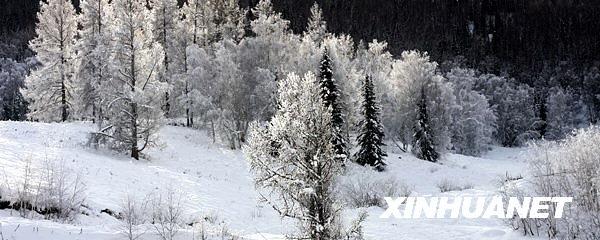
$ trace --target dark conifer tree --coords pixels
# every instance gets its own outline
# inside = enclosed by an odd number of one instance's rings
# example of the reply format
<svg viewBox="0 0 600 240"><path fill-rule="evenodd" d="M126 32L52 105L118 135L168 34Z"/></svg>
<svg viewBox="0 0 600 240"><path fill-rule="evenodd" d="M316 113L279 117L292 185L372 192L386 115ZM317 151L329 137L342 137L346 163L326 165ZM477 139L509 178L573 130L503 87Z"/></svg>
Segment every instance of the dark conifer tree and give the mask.
<svg viewBox="0 0 600 240"><path fill-rule="evenodd" d="M429 118L427 110L427 97L425 91L425 87L421 87L421 97L418 103L417 116L418 114L417 121L415 128L414 142L415 152L418 157L425 160L433 162L437 162L439 157L439 153L434 149L431 133Z"/></svg>
<svg viewBox="0 0 600 240"><path fill-rule="evenodd" d="M344 120L341 107L339 101L340 93L336 81L333 76L331 60L326 49L325 50L320 65L319 73L321 93L322 98L326 106L331 108L332 114L332 127L334 132L332 141L335 149L336 156L335 158L344 164L347 155L346 140L342 131L344 123Z"/></svg>
<svg viewBox="0 0 600 240"><path fill-rule="evenodd" d="M383 158L388 155L381 147L386 145L383 143L384 135L383 128L379 116L380 108L376 100L373 83L369 76L367 76L364 83L362 95L363 99L362 108L362 112L363 118L360 123L360 133L357 140L360 148L355 156L357 163L363 165L367 164L374 167L377 171L384 171L385 165Z"/></svg>

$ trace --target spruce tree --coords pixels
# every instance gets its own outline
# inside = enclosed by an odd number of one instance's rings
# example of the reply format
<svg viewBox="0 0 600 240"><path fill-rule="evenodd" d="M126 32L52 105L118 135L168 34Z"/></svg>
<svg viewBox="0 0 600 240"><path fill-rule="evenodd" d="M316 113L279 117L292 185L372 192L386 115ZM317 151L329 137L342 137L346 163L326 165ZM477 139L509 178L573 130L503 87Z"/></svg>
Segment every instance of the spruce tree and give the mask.
<svg viewBox="0 0 600 240"><path fill-rule="evenodd" d="M332 126L333 136L332 141L336 155L335 154L335 159L343 163L347 157L346 142L342 131L344 123L344 120L339 101L340 93L336 81L333 76L331 60L326 49L325 49L322 60L321 60L319 72L321 96L326 107L331 108L332 114Z"/></svg>
<svg viewBox="0 0 600 240"><path fill-rule="evenodd" d="M417 116L417 122L415 128L414 145L416 152L417 156L422 159L433 162L437 162L439 157L439 153L434 148L431 134L431 130L429 126L430 122L427 110L427 97L425 91L425 86L421 86L421 92L420 99L418 103Z"/></svg>
<svg viewBox="0 0 600 240"><path fill-rule="evenodd" d="M383 141L384 135L383 128L379 118L380 108L376 100L373 82L369 76L367 76L364 82L362 95L363 99L362 108L362 112L363 118L360 123L360 133L357 140L360 148L355 157L358 164L365 165L367 164L379 171L383 171L386 164L384 163L383 158L388 154L380 147L385 146Z"/></svg>

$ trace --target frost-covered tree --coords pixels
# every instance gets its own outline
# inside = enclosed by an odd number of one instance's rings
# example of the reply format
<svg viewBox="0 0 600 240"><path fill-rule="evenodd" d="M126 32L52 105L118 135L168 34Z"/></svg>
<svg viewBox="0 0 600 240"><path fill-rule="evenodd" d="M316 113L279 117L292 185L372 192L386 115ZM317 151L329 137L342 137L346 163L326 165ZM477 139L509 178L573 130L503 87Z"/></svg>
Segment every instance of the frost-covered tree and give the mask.
<svg viewBox="0 0 600 240"><path fill-rule="evenodd" d="M207 86L212 86L210 91L215 91L209 95L216 107L217 121L217 129L221 135L228 143L230 148L235 149L239 148L245 140L249 124L254 119L252 113L255 108L252 101L252 93L255 87L249 82L244 80L239 64L236 60L238 45L229 39L216 46L215 55L212 64L212 74L213 78L208 80L214 82Z"/></svg>
<svg viewBox="0 0 600 240"><path fill-rule="evenodd" d="M585 114L586 110L583 104L574 93L568 90L563 89L559 87L554 87L550 89L546 102L547 108L547 123L548 129L546 135L547 138L553 140L562 139L576 129L585 126L586 118Z"/></svg>
<svg viewBox="0 0 600 240"><path fill-rule="evenodd" d="M107 104L107 109L110 123L101 134L109 136L115 148L130 151L131 157L138 159L141 152L156 141L158 128L162 125L163 115L161 109L162 98L156 97L156 93L163 93L166 89L165 83L161 82L158 73L163 62L163 54L161 46L153 41L151 26L150 15L146 7L146 0L115 0L110 4L114 4L113 49L114 54L112 60L115 70L115 74L102 97Z"/></svg>
<svg viewBox="0 0 600 240"><path fill-rule="evenodd" d="M195 72L197 68L199 68L204 65L203 60L208 58L205 51L200 49L200 47L206 47L209 43L209 30L215 28L211 20L213 11L209 11L207 1L199 0L191 0L185 2L180 11L181 19L176 26L178 38L177 47L177 55L180 59L182 65L181 74L176 77L175 94L179 90L178 96L175 97L180 106L183 110L186 118L186 126L190 127L194 125L194 119L196 111L203 111L197 108L201 103L196 101L202 98L201 93Z"/></svg>
<svg viewBox="0 0 600 240"><path fill-rule="evenodd" d="M282 18L281 13L274 12L271 0L261 0L251 11L257 18L251 22L251 27L252 31L256 36L247 40L247 49L253 52L247 52L250 61L255 61L256 68L268 69L271 73L279 78L284 78L286 70L289 55L293 55L293 45L289 45L289 40L290 36L289 29L289 21Z"/></svg>
<svg viewBox="0 0 600 240"><path fill-rule="evenodd" d="M396 104L390 91L389 83L390 73L393 61L392 55L387 50L387 43L374 40L366 46L361 42L356 50L356 55L353 60L346 90L349 96L348 106L361 106L362 99L352 96L360 96L363 83L364 75L370 76L371 80L373 81L376 97L381 104L382 108L382 122L386 122L385 118L389 116L394 110ZM360 113L361 109L355 107L349 109L351 114L348 118L348 121L352 121L355 125L362 117ZM354 80L356 77L359 81Z"/></svg>
<svg viewBox="0 0 600 240"><path fill-rule="evenodd" d="M215 86L221 83L213 78L217 75L228 75L214 70L219 66L208 59L215 58L217 50L224 46L227 48L232 61L231 64L236 65L242 62L237 60L238 52L237 42L242 39L244 31L244 13L234 0L224 0L210 1L190 0L185 3L181 9L182 20L177 25L176 61L181 66L177 69L181 72L175 77L172 93L185 117L187 126L193 125L195 116L210 122L211 129L215 129L218 116L223 116L214 101L221 101L221 98L210 98L223 93L214 92ZM233 69L238 72L239 67ZM225 70L229 72L230 68Z"/></svg>
<svg viewBox="0 0 600 240"><path fill-rule="evenodd" d="M29 71L30 65L25 63L20 63L8 58L0 58L0 120L14 120L12 121L26 120L27 103L22 94L20 89L24 87L24 81Z"/></svg>
<svg viewBox="0 0 600 240"><path fill-rule="evenodd" d="M41 62L42 66L33 71L26 79L26 89L24 89L23 94L28 100L30 104L30 112L29 116L33 119L48 121L64 121L68 120L73 107L73 69L74 47L77 25L75 9L69 0L50 0L46 3L41 1L40 10L37 16L38 20L36 27L36 37L30 43L30 48L37 53L37 59Z"/></svg>
<svg viewBox="0 0 600 240"><path fill-rule="evenodd" d="M180 88L184 91L178 98L180 105L184 107L186 118L186 124L193 127L196 114L204 120L210 123L214 141L214 126L215 124L214 117L208 117L210 112L215 110L214 102L210 98L215 91L211 91L215 83L211 80L215 73L212 71L213 57L208 54L205 50L201 48L196 44L191 44L186 49L186 62L185 64L186 70L180 77L180 84L184 86Z"/></svg>
<svg viewBox="0 0 600 240"><path fill-rule="evenodd" d="M363 75L361 76L362 73L354 68L353 64L354 52L354 43L349 36L334 36L328 35L323 41L321 45L321 49L326 48L331 61L332 65L335 66L332 70L333 77L336 81L339 91L338 102L345 120L345 125L343 131L345 135L346 139L350 139L350 133L355 130L355 128L360 118L359 110L361 101L360 98L360 92ZM352 144L349 140L346 144Z"/></svg>
<svg viewBox="0 0 600 240"><path fill-rule="evenodd" d="M362 108L362 112L363 118L360 123L359 130L359 134L357 140L359 147L359 151L355 154L356 162L362 165L366 165L367 164L382 172L385 168L384 157L388 155L382 148L384 145L384 134L383 127L380 120L380 109L379 104L376 99L376 95L374 91L374 84L368 75L364 81L362 96L363 97Z"/></svg>
<svg viewBox="0 0 600 240"><path fill-rule="evenodd" d="M79 23L81 26L79 32L76 46L78 50L76 75L77 87L77 99L78 113L80 117L85 118L91 117L98 125L100 130L103 126L104 115L101 102L100 93L99 93L110 77L110 28L109 23L112 10L108 0L86 0L81 2L81 6L82 12L79 16Z"/></svg>
<svg viewBox="0 0 600 240"><path fill-rule="evenodd" d="M176 27L178 18L178 9L176 0L161 0L159 1L155 1L152 7L152 29L154 37L154 41L160 44L163 50L162 64L163 68L158 72L160 79L168 84L172 84L173 75L178 72L178 66L175 65L177 37ZM169 91L164 92L164 111L166 116L168 116L171 109L171 101Z"/></svg>
<svg viewBox="0 0 600 240"><path fill-rule="evenodd" d="M313 74L309 73L302 78L292 74L278 82L278 90L277 97L279 108L270 122L265 126L255 122L251 127L249 140L244 149L248 158L257 186L267 194L263 196L282 216L298 219L302 228L298 237L304 239L339 239L339 206L336 202L332 192L334 180L342 171L341 165L338 161L334 161L335 152L332 140L331 112L325 105L321 98L317 80Z"/></svg>
<svg viewBox="0 0 600 240"><path fill-rule="evenodd" d="M188 31L184 32L186 38L190 38L191 44L196 44L204 47L207 38L206 35L210 28L214 28L211 24L211 17L212 12L207 9L206 1L202 0L189 0L184 3L181 9L182 18L182 27Z"/></svg>
<svg viewBox="0 0 600 240"><path fill-rule="evenodd" d="M495 140L504 146L518 146L523 144L529 140L539 138L539 134L536 128L537 119L533 95L533 90L530 86L515 83L513 79L509 79L491 74L485 74L478 77L474 89L479 92L484 94L488 100L496 116L496 129Z"/></svg>
<svg viewBox="0 0 600 240"><path fill-rule="evenodd" d="M215 35L213 35L213 41L218 41L224 39L230 39L236 41L241 40L244 34L245 21L245 12L239 6L237 0L216 0L214 1L209 1L208 3L214 13L212 15L212 20L216 28L215 31Z"/></svg>
<svg viewBox="0 0 600 240"><path fill-rule="evenodd" d="M582 96L583 100L587 107L587 112L589 116L589 123L596 124L600 118L600 70L596 65L587 70L583 78L583 89Z"/></svg>
<svg viewBox="0 0 600 240"><path fill-rule="evenodd" d="M337 84L337 80L333 77L332 66L331 60L326 49L325 50L321 62L319 73L319 81L321 96L326 107L331 108L333 135L333 143L336 155L336 159L344 163L348 155L346 144L346 139L343 133L344 123L344 118L339 101L340 92Z"/></svg>
<svg viewBox="0 0 600 240"><path fill-rule="evenodd" d="M455 152L462 154L474 156L478 156L487 151L492 141L492 135L495 130L495 125L496 117L493 111L490 107L487 99L484 95L472 89L477 80L474 70L470 69L454 68L445 75L449 82L453 83L454 93L456 100L456 108L452 115L452 124L451 128L452 134L452 144Z"/></svg>
<svg viewBox="0 0 600 240"><path fill-rule="evenodd" d="M384 124L390 127L392 137L399 139L404 145L413 144L412 151L417 155L421 155L420 147L416 146L417 140L417 132L423 130L424 119L427 118L426 126L430 130L426 132L431 145L436 153L442 153L449 149L451 142L450 134L451 117L455 107L455 99L452 89L452 84L446 81L442 76L437 73L437 63L430 61L428 55L417 51L407 51L402 54L402 59L396 61L390 74L389 85L392 89L390 93L394 102L391 104L395 111L389 113Z"/></svg>
<svg viewBox="0 0 600 240"><path fill-rule="evenodd" d="M327 35L327 26L325 21L323 20L322 11L318 4L317 5L316 1L310 9L311 16L309 17L307 28L304 34L310 38L314 42L318 45L320 45Z"/></svg>
<svg viewBox="0 0 600 240"><path fill-rule="evenodd" d="M418 157L425 160L433 162L437 162L441 154L435 149L434 144L434 136L430 127L429 113L427 109L427 95L425 92L425 86L422 86L421 89L420 99L417 105L418 108L417 113L417 121L415 127L413 141L413 151L416 155Z"/></svg>

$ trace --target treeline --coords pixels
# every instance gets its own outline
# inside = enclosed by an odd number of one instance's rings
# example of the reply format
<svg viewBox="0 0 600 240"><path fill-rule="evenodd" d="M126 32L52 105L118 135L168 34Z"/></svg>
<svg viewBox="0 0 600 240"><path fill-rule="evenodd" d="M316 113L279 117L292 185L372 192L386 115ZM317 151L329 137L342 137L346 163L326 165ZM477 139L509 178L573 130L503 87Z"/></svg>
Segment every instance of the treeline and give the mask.
<svg viewBox="0 0 600 240"><path fill-rule="evenodd" d="M531 139L541 138L558 139L574 129L596 121L600 107L598 97L600 73L595 67L581 75L564 65L539 72L546 77L537 79L534 86L522 83L505 72L497 74L470 68L466 57L457 57L439 64L431 59L429 54L416 51L406 51L396 58L390 51L388 43L375 40L369 43L358 41L347 35L331 33L320 7L313 5L305 32L294 34L289 22L268 2L248 10L241 9L234 0L223 0L212 3L192 1L181 6L176 0L151 3L140 0L126 0L111 2L104 0L83 1L80 14L67 0L56 0L45 4L38 15L37 36L28 46L38 54L24 63L5 59L0 78L5 93L1 102L3 119L24 120L27 108L29 120L47 121L92 120L99 125L93 142L110 142L113 147L129 151L137 158L140 151L155 142L157 129L167 121L192 127L207 128L215 141L220 139L232 148L240 148L246 140L249 124L253 121L269 121L278 108L275 94L278 82L292 72L299 74L327 69L338 86L338 104L335 115L341 143L352 144L348 137L358 131L361 116L361 89L366 77L373 82L376 99L381 102L381 120L387 139L405 151L412 151L421 157L434 162L445 150L479 156L491 142L507 146L517 146ZM329 60L329 66L319 66L325 55Z"/></svg>
<svg viewBox="0 0 600 240"><path fill-rule="evenodd" d="M281 14L275 11L269 1L264 1L249 11L243 11L234 0L206 3L196 0L179 7L176 1L160 1L151 5L142 0L123 0L111 2L104 0L84 1L79 15L68 0L55 0L42 5L36 30L37 36L29 45L37 54L28 71L25 67L17 74L3 74L5 82L10 82L15 96L13 100L2 102L7 106L28 107L28 119L38 121L92 120L98 125L91 142L128 152L137 159L142 151L156 143L159 128L166 122L207 129L215 141L220 140L233 149L239 148L246 142L250 123L256 121L263 122L271 120L282 104L276 97L279 82L290 74L319 73L319 79L329 79L321 85L325 102L332 107L337 158L350 158L352 143L350 136L359 133L358 145L381 146L385 137L404 151L411 151L423 159L436 162L446 150L476 156L486 151L489 144L498 143L507 146L519 145L530 139L541 137L539 126L560 127L558 135L577 127L582 116L575 114L550 124L538 118L533 89L508 77L482 73L465 67L461 61L446 62L440 66L426 53L407 50L397 59L390 53L385 42L356 43L350 36L329 33L319 5L313 5L306 32L294 34ZM551 105L557 109L574 106L575 97L557 88L558 95ZM377 156L364 162L383 169L385 152L372 148L356 155ZM557 110L546 116L554 119L562 113ZM373 85L365 96L365 80ZM249 23L245 17L250 14L255 17Z"/></svg>
<svg viewBox="0 0 600 240"><path fill-rule="evenodd" d="M589 64L598 59L600 52L600 38L597 34L600 30L599 17L596 13L600 10L600 5L597 1L573 0L550 1L546 0L436 0L430 1L408 0L396 1L374 0L353 0L349 1L327 0L317 0L318 5L322 6L324 19L329 23L328 28L335 33L346 33L358 40L380 39L389 42L390 52L396 55L407 49L419 49L429 52L433 59L439 62L451 59L458 55L465 56L471 65L476 66L489 57L496 57L498 61L511 65L506 67L512 75L528 70L539 71L545 62L572 61L576 64ZM298 33L304 29L312 2L300 1L276 1L273 6L282 12L284 17L292 22L291 28ZM246 6L257 0L245 0L242 5Z"/></svg>
<svg viewBox="0 0 600 240"><path fill-rule="evenodd" d="M406 49L419 49L429 52L433 59L439 62L451 59L458 55L465 56L473 67L478 67L490 57L508 66L498 66L496 70L510 71L511 76L518 76L521 72L537 73L547 64L554 65L560 61L572 61L574 66L589 65L598 60L600 53L600 18L596 13L600 11L600 2L589 0L562 0L558 1L542 0L531 1L525 0L438 0L430 1L408 0L395 1L375 0L316 0L323 10L323 17L332 33L347 33L357 40L370 41L374 39L384 40L389 43L390 52L397 56ZM1 5L0 31L4 34L24 29L32 30L35 24L35 15L39 8L39 1L31 0L14 1L2 0ZM313 1L274 1L274 8L290 21L290 28L297 34L305 30ZM255 6L258 0L239 0L240 6L245 9ZM80 0L73 0L74 7L79 11ZM186 1L179 0L179 5ZM248 19L254 17L250 13Z"/></svg>

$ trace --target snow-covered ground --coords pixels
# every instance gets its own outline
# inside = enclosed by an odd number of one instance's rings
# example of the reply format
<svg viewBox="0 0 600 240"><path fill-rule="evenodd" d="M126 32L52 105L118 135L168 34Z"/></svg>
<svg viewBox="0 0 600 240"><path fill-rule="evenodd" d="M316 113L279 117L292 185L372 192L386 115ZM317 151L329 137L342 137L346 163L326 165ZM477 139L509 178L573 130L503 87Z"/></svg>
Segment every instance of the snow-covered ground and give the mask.
<svg viewBox="0 0 600 240"><path fill-rule="evenodd" d="M32 220L19 217L17 212L0 209L0 220L3 239L31 240L36 239L124 239L119 233L119 220L99 211L106 209L118 210L127 193L141 197L161 189L171 188L183 192L185 220L190 223L196 220L210 218L213 223L207 231L217 232L225 229L242 239L280 239L295 229L294 222L280 218L271 208L257 203L258 195L255 191L246 161L240 151L233 151L214 143L204 132L180 127L165 126L161 132L162 147L149 150L144 157L148 160L135 161L125 156L104 150L98 150L86 147L87 134L93 127L88 123L53 124L21 122L0 122L0 178L5 185L16 185L29 160L34 169L43 167L46 160L63 162L68 168L82 176L87 188L86 206L90 215L80 215L74 223L66 224L43 220ZM525 175L526 163L520 149L497 148L480 158L449 154L439 165L416 159L408 154L391 154L387 159L388 171L384 173L373 173L381 177L387 175L397 178L412 187L412 196L491 196L497 193L499 179L507 174L512 176ZM498 219L382 219L378 217L385 209L373 207L367 209L369 215L364 228L366 239L529 239L514 231ZM473 189L441 193L436 185L445 179L461 185L472 185ZM197 232L191 228L182 230L176 239L191 239ZM344 215L350 218L356 215L359 209L348 209ZM157 239L150 230L142 239Z"/></svg>

